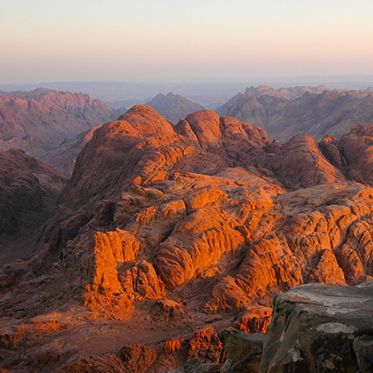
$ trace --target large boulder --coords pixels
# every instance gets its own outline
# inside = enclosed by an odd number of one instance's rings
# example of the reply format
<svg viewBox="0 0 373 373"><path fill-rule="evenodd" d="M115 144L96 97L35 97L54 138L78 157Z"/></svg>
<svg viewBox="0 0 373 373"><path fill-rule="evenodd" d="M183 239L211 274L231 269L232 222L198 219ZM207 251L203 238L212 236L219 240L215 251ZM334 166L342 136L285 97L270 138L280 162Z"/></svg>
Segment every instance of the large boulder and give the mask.
<svg viewBox="0 0 373 373"><path fill-rule="evenodd" d="M260 368L261 373L308 372L324 372L353 373L358 372L367 373L373 371L373 281L354 287L347 287L317 284L307 284L291 290L278 296L275 301L273 318L266 337Z"/></svg>

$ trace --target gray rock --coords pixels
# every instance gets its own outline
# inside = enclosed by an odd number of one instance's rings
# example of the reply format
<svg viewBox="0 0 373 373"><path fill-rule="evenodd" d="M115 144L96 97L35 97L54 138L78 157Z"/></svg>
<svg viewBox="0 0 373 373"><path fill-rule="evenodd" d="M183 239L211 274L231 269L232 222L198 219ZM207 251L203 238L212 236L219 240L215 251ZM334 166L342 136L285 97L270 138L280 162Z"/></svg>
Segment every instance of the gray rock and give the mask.
<svg viewBox="0 0 373 373"><path fill-rule="evenodd" d="M373 372L373 281L356 287L350 287L316 284L303 285L278 296L275 302L273 318L265 340L264 350L260 366L260 372L265 373L300 372L336 372L340 373L347 372Z"/></svg>
<svg viewBox="0 0 373 373"><path fill-rule="evenodd" d="M184 365L183 370L184 373L220 373L220 370L221 364L217 363L208 362L204 362L198 359L191 359Z"/></svg>
<svg viewBox="0 0 373 373"><path fill-rule="evenodd" d="M369 373L373 371L373 336L364 335L354 339L353 346L356 356L359 367L362 373Z"/></svg>
<svg viewBox="0 0 373 373"><path fill-rule="evenodd" d="M255 333L251 334L245 333L232 328L231 329L227 329L221 332L220 337L223 342L225 353L226 351L226 359L220 371L222 373L254 373L259 371L259 366L261 358L264 338L264 335Z"/></svg>

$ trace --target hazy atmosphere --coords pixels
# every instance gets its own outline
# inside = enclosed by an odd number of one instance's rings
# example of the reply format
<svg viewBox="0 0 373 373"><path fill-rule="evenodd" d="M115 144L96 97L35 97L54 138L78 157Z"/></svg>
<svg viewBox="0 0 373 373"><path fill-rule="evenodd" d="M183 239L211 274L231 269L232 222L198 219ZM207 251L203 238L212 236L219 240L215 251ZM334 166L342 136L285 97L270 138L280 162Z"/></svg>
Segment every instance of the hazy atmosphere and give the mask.
<svg viewBox="0 0 373 373"><path fill-rule="evenodd" d="M31 83L73 80L114 80L137 82L177 82L196 81L200 82L258 80L316 77L342 76L373 75L373 53L372 44L373 22L373 2L368 0L316 0L312 1L298 0L158 0L69 0L61 1L39 0L0 0L0 41L1 49L0 84Z"/></svg>

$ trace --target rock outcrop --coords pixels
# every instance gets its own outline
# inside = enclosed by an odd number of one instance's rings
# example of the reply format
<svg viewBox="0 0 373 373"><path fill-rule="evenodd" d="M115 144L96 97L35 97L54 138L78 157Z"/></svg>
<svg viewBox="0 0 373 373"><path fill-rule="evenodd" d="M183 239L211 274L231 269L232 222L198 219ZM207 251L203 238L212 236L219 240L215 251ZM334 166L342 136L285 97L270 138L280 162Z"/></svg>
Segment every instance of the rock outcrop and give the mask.
<svg viewBox="0 0 373 373"><path fill-rule="evenodd" d="M266 373L295 372L356 372L367 373L373 371L373 324L372 320L373 310L372 282L355 287L330 286L311 284L301 286L278 296L274 306L274 315L265 340L260 368L260 372Z"/></svg>
<svg viewBox="0 0 373 373"><path fill-rule="evenodd" d="M373 125L365 125L352 130L350 133L343 136L342 137L337 145L340 149L341 157L345 162L345 166L347 170L349 177L363 183L373 185Z"/></svg>
<svg viewBox="0 0 373 373"><path fill-rule="evenodd" d="M226 329L220 334L226 355L225 361L221 366L218 372L221 373L252 373L259 372L259 368L263 351L264 334L248 333L243 333L233 329Z"/></svg>
<svg viewBox="0 0 373 373"><path fill-rule="evenodd" d="M78 158L72 179L61 198L60 210L47 229L48 260L55 255L70 275L72 286L87 290L82 294L86 304L93 308L108 309L112 314L116 308L123 313L130 312L133 302L171 297L196 280L214 278L212 289L200 306L207 312L241 309L267 297L267 304L271 295L306 282L330 282L354 284L368 279L372 274L370 262L373 197L372 189L358 184L347 183L343 174L324 157L315 141L310 136L297 136L283 146L267 151L270 146L266 133L258 127L207 111L191 114L174 128L150 107L136 106L118 119L97 130L88 145ZM285 188L307 187L287 194Z"/></svg>
<svg viewBox="0 0 373 373"><path fill-rule="evenodd" d="M302 187L307 187L327 183L340 182L344 180L343 173L326 159L322 153L316 141L309 135L297 135L292 138L283 146L273 153L274 155L268 158L268 168L271 168L278 176L282 183L288 187L295 189Z"/></svg>
<svg viewBox="0 0 373 373"><path fill-rule="evenodd" d="M371 236L372 232L372 189L365 189L358 185L338 184L329 184L305 189L279 196L277 200L281 207L281 214L275 222L276 231L268 234L251 245L234 276L225 276L214 288L209 306L215 309L229 309L242 307L245 303L262 300L268 295L294 287L306 282L327 282L345 284L355 284L371 278L370 256L373 248Z"/></svg>
<svg viewBox="0 0 373 373"><path fill-rule="evenodd" d="M370 158L348 158L348 150L341 152L341 143L326 139L320 145L308 135L297 136L285 144L270 141L266 132L259 127L208 111L194 112L174 126L150 107L139 104L117 119L98 128L77 159L72 177L61 195L55 212L46 225L40 240L38 254L29 264L29 270L20 274L17 268L8 268L5 277L13 279L0 299L0 311L16 323L27 323L39 314L61 315L74 321L67 325L64 334L85 348L74 355L76 345L61 348L68 356L61 359L60 366L84 360L84 364L123 364L117 350L125 344L149 345L159 353L152 371L171 371L185 364L188 371L202 372L219 368L224 362L225 354L219 331L235 324L241 331L266 332L271 316L270 306L273 296L305 283L314 282L354 285L372 278L373 189L368 185ZM44 335L23 346L33 352L44 343L54 352L53 337ZM3 367L25 366L25 359L16 362L20 350L15 349ZM357 134L369 139L369 127L349 134L351 143ZM353 163L365 168L354 174L350 172ZM107 356L96 360L98 352ZM335 152L326 149L335 144ZM339 163L337 154L344 154ZM369 140L363 146L369 148Z"/></svg>

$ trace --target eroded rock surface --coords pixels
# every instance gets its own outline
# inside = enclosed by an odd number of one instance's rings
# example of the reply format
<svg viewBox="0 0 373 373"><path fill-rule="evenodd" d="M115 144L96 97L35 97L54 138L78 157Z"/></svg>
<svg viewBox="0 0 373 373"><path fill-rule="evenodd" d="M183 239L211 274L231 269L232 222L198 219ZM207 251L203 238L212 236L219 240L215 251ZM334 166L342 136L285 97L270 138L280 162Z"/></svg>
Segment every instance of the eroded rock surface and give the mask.
<svg viewBox="0 0 373 373"><path fill-rule="evenodd" d="M358 372L367 373L373 371L373 295L373 282L368 283L355 287L347 287L313 284L303 285L286 293L279 295L276 299L273 318L266 337L260 371L264 373L297 372Z"/></svg>
<svg viewBox="0 0 373 373"><path fill-rule="evenodd" d="M305 283L314 282L353 285L372 279L373 190L369 185L369 175L363 169L353 176L346 165L347 154L338 162L339 143L335 154L305 135L296 136L286 144L271 142L263 129L210 111L192 113L174 127L153 109L140 104L117 119L97 129L77 160L72 177L62 194L54 214L43 230L37 256L32 259L27 269L7 268L0 278L7 278L7 286L0 300L0 312L22 324L41 314L70 315L75 321L68 325L60 341L67 337L84 344L84 349L73 355L77 346L61 347L61 367L94 356L86 364L107 364L122 346L130 343L155 346L159 355L152 371L171 371L184 365L189 355L188 369L217 369L225 360L218 332L234 324L243 331L266 332L271 316L270 305L274 295ZM35 338L28 349L35 352L42 345L57 351L53 334ZM192 341L198 330L202 330L194 351L186 341ZM4 367L17 366L16 360L6 359ZM368 170L371 160L369 156L363 164L364 168ZM109 355L97 363L95 355ZM19 367L27 364L25 359L19 359ZM213 330L202 328L211 323ZM200 353L209 358L204 363ZM16 348L12 356L19 356Z"/></svg>

